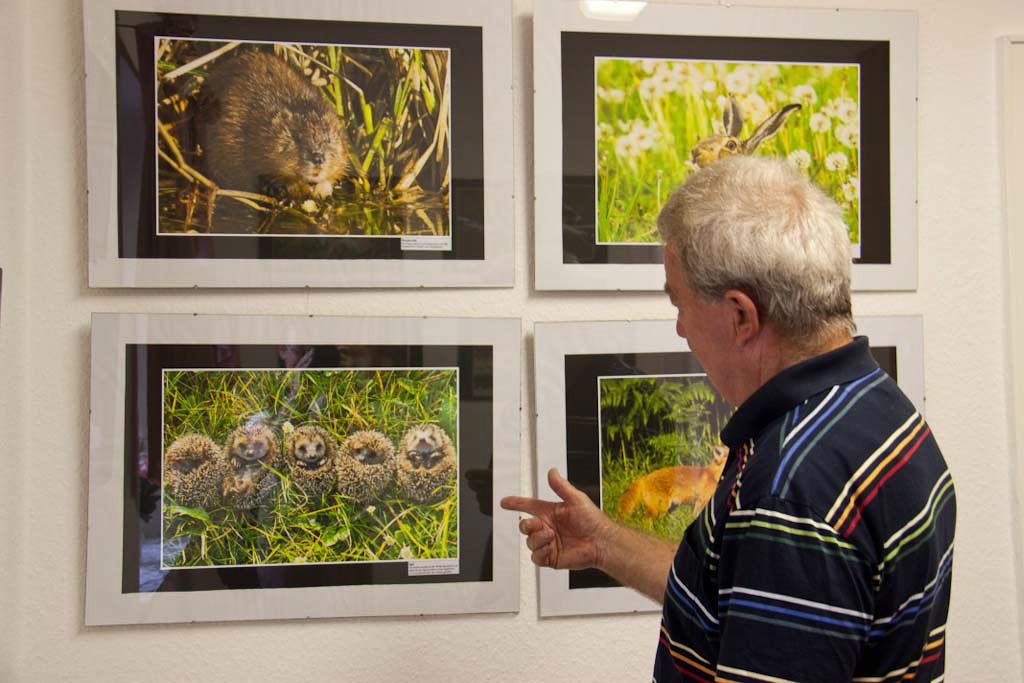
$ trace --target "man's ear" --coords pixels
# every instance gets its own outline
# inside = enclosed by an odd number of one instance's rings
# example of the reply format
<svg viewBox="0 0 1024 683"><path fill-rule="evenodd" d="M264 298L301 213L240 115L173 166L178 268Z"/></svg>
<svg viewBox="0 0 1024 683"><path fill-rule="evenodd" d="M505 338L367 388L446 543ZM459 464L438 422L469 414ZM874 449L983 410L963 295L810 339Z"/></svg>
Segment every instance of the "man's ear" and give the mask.
<svg viewBox="0 0 1024 683"><path fill-rule="evenodd" d="M759 335L763 326L757 305L749 295L739 290L729 290L724 294L724 299L728 308L735 338L741 345L749 342Z"/></svg>

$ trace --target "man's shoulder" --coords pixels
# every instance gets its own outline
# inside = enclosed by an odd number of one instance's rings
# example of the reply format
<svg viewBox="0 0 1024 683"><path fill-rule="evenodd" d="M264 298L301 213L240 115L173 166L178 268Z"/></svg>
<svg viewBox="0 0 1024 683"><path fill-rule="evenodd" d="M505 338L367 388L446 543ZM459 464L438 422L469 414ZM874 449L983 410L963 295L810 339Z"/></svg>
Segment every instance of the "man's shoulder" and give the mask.
<svg viewBox="0 0 1024 683"><path fill-rule="evenodd" d="M947 482L950 495L952 488L946 463L926 421L892 379L883 373L874 379L837 385L808 399L774 421L756 437L749 468L743 479L742 502L752 504L761 497L775 497L806 508L843 535L852 536L862 524L871 537L859 540L875 547L893 523L915 516L935 494L935 487Z"/></svg>

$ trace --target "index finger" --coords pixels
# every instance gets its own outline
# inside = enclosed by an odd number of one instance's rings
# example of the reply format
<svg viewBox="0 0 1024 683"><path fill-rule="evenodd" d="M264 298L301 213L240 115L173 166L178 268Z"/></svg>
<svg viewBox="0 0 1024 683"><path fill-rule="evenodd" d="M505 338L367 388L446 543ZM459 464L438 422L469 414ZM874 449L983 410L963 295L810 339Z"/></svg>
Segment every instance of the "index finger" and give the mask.
<svg viewBox="0 0 1024 683"><path fill-rule="evenodd" d="M501 499L500 503L501 507L505 509L518 511L533 515L538 515L545 511L551 503L537 498L514 496L508 496Z"/></svg>

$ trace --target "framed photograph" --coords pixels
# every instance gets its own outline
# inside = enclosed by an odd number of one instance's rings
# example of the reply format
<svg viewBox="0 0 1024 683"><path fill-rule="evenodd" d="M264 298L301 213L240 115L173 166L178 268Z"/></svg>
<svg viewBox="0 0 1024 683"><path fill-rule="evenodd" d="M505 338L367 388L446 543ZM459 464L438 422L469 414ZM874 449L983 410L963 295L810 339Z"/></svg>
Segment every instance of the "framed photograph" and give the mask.
<svg viewBox="0 0 1024 683"><path fill-rule="evenodd" d="M198 0L99 0L84 4L87 92L90 286L103 287L315 287L399 287L512 286L514 282L514 226L512 205L511 4L446 0L418 7L399 0L364 3Z"/></svg>
<svg viewBox="0 0 1024 683"><path fill-rule="evenodd" d="M673 320L623 322L537 323L535 328L538 464L537 496L550 500L558 498L547 484L547 471L554 466L615 520L672 541L678 540L714 490L728 450L719 442L719 432L734 411L711 384L685 340L677 337ZM540 616L660 610L656 603L595 569L565 571L540 568ZM922 322L919 316L868 317L857 318L858 333L870 337L872 354L921 411L924 405ZM672 492L669 497L647 495L655 489Z"/></svg>
<svg viewBox="0 0 1024 683"><path fill-rule="evenodd" d="M610 3L539 0L535 5L534 36L535 120L535 282L537 289L656 290L663 286L662 247L655 220L668 195L693 171L731 154L782 156L820 185L841 206L850 234L854 290L913 290L917 286L916 171L916 16L913 12L747 7L628 2Z"/></svg>
<svg viewBox="0 0 1024 683"><path fill-rule="evenodd" d="M518 491L520 321L516 319L384 318L95 314L92 327L92 385L86 621L88 625L198 621L515 611L518 607L518 538L512 514L497 507L495 500Z"/></svg>

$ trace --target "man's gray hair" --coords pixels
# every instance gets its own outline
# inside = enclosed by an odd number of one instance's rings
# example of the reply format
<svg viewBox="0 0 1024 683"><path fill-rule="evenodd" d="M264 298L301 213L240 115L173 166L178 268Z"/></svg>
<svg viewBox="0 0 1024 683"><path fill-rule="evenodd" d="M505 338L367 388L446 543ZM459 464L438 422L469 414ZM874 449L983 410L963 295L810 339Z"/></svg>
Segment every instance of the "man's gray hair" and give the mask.
<svg viewBox="0 0 1024 683"><path fill-rule="evenodd" d="M695 294L709 301L719 300L730 288L738 290L753 298L763 319L772 323L780 333L791 339L813 341L809 338L854 331L850 294L851 256L848 232L839 207L822 190L784 160L739 155L723 159L693 173L666 201L656 221L664 243L678 255L687 284Z"/></svg>

